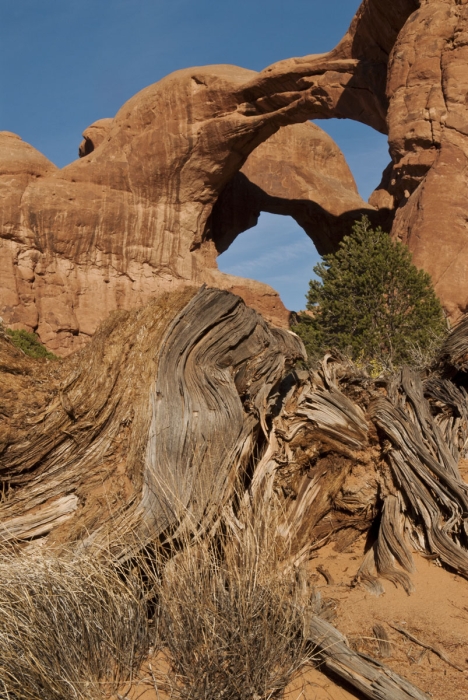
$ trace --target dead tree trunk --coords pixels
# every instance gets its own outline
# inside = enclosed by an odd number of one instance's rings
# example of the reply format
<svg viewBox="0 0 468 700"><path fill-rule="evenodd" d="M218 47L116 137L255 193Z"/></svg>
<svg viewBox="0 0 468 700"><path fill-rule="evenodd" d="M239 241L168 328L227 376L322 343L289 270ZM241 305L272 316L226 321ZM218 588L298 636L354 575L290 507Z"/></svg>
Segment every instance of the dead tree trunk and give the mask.
<svg viewBox="0 0 468 700"><path fill-rule="evenodd" d="M385 578L411 590L412 547L468 578L468 488L459 474L458 461L466 455L468 442L468 409L465 385L468 351L468 323L461 324L448 339L438 366L421 374L407 368L392 377L373 379L340 358L326 357L317 372L296 369L298 360L304 359L304 348L295 334L270 327L238 297L220 290L193 288L162 296L138 311L113 313L86 349L62 362L32 361L0 336L0 538L2 542L59 544L81 542L88 546L110 545L121 555L136 535L140 543L187 523L202 529L213 525L222 508L234 517L242 484L244 504L255 504L276 494L283 502L282 532L298 558L332 538L344 547L379 518L378 537L362 563L357 579L378 592ZM310 632L328 666L343 674L370 698L422 698L421 693L392 673L346 650L347 661L329 637L329 644L319 644L319 621Z"/></svg>
<svg viewBox="0 0 468 700"><path fill-rule="evenodd" d="M267 431L267 419L278 383L304 352L295 334L269 328L262 318L233 294L203 288L164 296L138 312L113 314L85 350L59 365L32 363L2 340L4 401L3 449L0 459L0 476L3 498L0 508L2 541L47 537L52 542L107 538L110 528L116 541L130 533L160 533L186 517L200 521L227 499L235 471L248 462L256 446L259 430Z"/></svg>

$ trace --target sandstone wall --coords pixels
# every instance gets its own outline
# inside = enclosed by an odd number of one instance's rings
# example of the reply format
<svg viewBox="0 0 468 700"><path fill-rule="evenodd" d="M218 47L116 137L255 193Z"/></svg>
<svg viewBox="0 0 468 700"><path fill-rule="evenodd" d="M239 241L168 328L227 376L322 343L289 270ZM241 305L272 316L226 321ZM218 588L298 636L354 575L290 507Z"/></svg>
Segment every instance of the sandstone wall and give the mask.
<svg viewBox="0 0 468 700"><path fill-rule="evenodd" d="M101 120L85 130L79 160L60 170L17 136L0 133L0 314L8 324L35 329L49 348L63 355L84 344L112 309L138 307L157 293L182 285L204 283L237 292L276 325L287 325L288 313L275 291L258 282L229 277L217 271L216 258L243 231L255 224L261 211L292 215L311 237L320 253L332 251L362 211L392 227L392 234L408 243L416 263L430 272L446 308L454 319L468 308L466 285L468 258L464 252L467 241L466 169L468 124L465 59L468 17L466 3L457 1L364 0L344 39L330 53L284 60L258 73L228 65L180 70L137 94L111 119ZM369 204L362 201L341 152L325 133L307 120L333 117L357 119L389 135L391 163Z"/></svg>

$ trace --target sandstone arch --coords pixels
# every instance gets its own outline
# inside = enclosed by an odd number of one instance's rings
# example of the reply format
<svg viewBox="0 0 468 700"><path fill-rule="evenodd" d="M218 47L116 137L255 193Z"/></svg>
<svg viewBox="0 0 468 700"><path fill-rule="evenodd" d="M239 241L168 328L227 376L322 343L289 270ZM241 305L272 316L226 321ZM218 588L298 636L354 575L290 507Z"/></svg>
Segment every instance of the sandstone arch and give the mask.
<svg viewBox="0 0 468 700"><path fill-rule="evenodd" d="M143 92L124 107L94 151L61 171L13 134L2 134L1 297L5 320L38 327L50 346L65 352L84 343L101 317L117 306L138 305L157 290L185 285L137 310L114 313L84 350L57 364L29 360L0 333L0 483L0 538L4 544L36 546L74 542L98 545L110 535L121 553L122 537L132 527L144 537L146 528L155 534L179 522L188 507L201 526L232 496L232 480L254 454L245 493L249 504L278 488L283 497L285 533L297 547L314 545L345 530L367 531L373 521L378 532L359 569L357 580L377 590L382 577L411 590L411 546L468 578L468 490L457 463L467 456L468 418L466 407L467 323L461 324L448 340L438 365L421 376L406 369L391 378L373 378L329 355L317 372L287 372L304 350L295 335L271 327L237 297L216 289L196 288L203 279L223 283L214 266L217 249L246 222L229 231L207 225L214 209L242 167L257 200L251 206L294 206L256 181L247 158L286 136L293 122L334 115L356 118L384 131L387 106L393 162L372 202L395 215L394 235L406 236L418 262L425 255L436 272L463 243L464 103L454 86L464 48L465 5L453 2L411 2L364 1L347 36L331 54L283 62L245 80L234 67L184 71ZM428 697L382 664L349 649L340 633L314 616L309 632L325 665L369 697L422 698ZM412 112L411 90L431 81L430 70L443 58L439 74L447 114L430 103L441 94L426 90L423 116L418 99ZM407 51L429 27L432 40L443 27L428 68ZM323 245L331 244L350 211L336 199ZM460 237L441 236L433 194L443 198L440 208ZM455 309L463 308L462 276L457 276L455 288ZM441 242L441 256L429 253L434 240ZM154 125L157 105L167 121ZM346 482L356 468L359 484ZM390 102L384 91L388 72ZM463 256L453 269L464 270ZM351 185L342 198L353 198Z"/></svg>
<svg viewBox="0 0 468 700"><path fill-rule="evenodd" d="M292 216L311 238L320 254L333 252L354 221L364 212L374 213L374 208L364 202L358 193L354 179L342 153L331 138L317 126L309 121L302 124L290 125L282 128L252 152L243 166L233 177L222 191L214 206L208 225L209 236L213 239L218 253L224 252L238 234L255 224L260 212Z"/></svg>
<svg viewBox="0 0 468 700"><path fill-rule="evenodd" d="M465 161L467 156L463 73L467 14L465 5L453 0L400 0L390 5L382 0L364 0L343 40L330 53L281 61L257 74L231 66L186 69L173 74L128 100L113 120L91 128L81 152L89 154L59 171L25 144L12 146L12 135L1 136L3 197L0 236L2 251L1 313L7 322L35 328L49 347L64 354L84 344L111 309L138 306L157 292L186 284L204 282L236 291L273 321L284 325L288 315L274 291L259 284L225 278L216 269L216 253L241 229L252 222L258 208L287 209L312 230L320 250L332 245L352 218L367 205L357 201L351 185L337 207L337 186L331 186L335 198L329 210L313 197L285 203L277 193L262 192L244 182L249 158L258 147L268 150L268 139L284 139L288 129L301 134L308 126L290 126L311 119L334 117L357 119L388 135L392 162L371 203L392 227L392 234L408 242L416 263L430 271L445 305L454 318L468 307L465 289L468 272L468 258L461 254L466 246ZM232 222L224 213L240 199L249 202L243 221ZM343 171L337 179L342 187L347 177Z"/></svg>
<svg viewBox="0 0 468 700"><path fill-rule="evenodd" d="M133 307L146 302L155 293L182 284L204 282L239 293L277 325L287 324L288 314L276 293L268 286L223 275L216 268L216 257L222 248L221 240L245 230L249 225L235 221L233 229L226 204L235 177L245 163L244 177L250 176L247 191L242 192L241 205L249 220L263 209L294 215L324 252L333 248L356 216L352 213L371 208L361 200L345 160L332 140L312 123L287 126L290 120L281 112L252 118L242 112L248 108L233 109L233 93L256 73L231 66L179 71L133 97L112 121L104 120L86 130L81 152L89 154L49 177L31 179L21 195L21 231L15 231L10 242L10 278L15 278L15 260L21 252L28 261L31 284L21 297L32 301L39 335L51 348L63 353L80 346L93 333L98 323L115 307ZM3 314L9 323L25 322L20 293L15 307ZM303 149L315 151L310 163L294 163L294 157ZM214 116L216 102L224 111L222 117ZM269 180L261 161L269 160ZM280 175L287 159L289 167L288 175ZM212 218L212 210L219 199L220 205ZM256 155L255 148L270 137ZM165 115L155 121L154 113ZM280 124L288 128L278 132Z"/></svg>

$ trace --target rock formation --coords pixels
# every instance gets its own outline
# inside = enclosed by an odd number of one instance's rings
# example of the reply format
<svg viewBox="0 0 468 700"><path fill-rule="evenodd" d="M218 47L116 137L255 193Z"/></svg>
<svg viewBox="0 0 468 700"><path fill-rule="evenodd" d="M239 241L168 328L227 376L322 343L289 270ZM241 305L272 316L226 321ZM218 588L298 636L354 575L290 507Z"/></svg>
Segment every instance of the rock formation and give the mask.
<svg viewBox="0 0 468 700"><path fill-rule="evenodd" d="M220 274L215 258L242 231L255 224L260 210L293 215L310 235L321 253L331 251L363 211L392 227L392 234L408 243L416 264L430 271L443 304L454 319L468 307L465 285L468 257L462 254L468 233L464 192L466 148L464 69L467 10L465 4L451 0L399 0L390 4L383 0L364 0L343 40L330 53L285 60L257 73L228 65L180 70L137 94L123 106L114 119L100 120L85 131L79 159L60 171L28 145L5 133L0 138L0 180L2 184L0 313L7 323L35 329L49 348L63 355L83 345L112 309L137 307L159 292L181 285L206 283L238 293L278 326L287 323L288 315L275 291L265 285ZM343 158L333 141L306 120L334 117L356 119L388 135L392 162L368 205L361 200Z"/></svg>
<svg viewBox="0 0 468 700"><path fill-rule="evenodd" d="M194 83L191 71L180 71L136 96L113 120L103 120L85 130L80 152L89 155L59 171L50 163L51 177L23 177L12 182L10 171L4 169L11 187L3 209L17 212L16 227L10 227L8 240L0 239L7 251L4 262L6 273L2 279L8 291L1 313L9 325L17 323L36 330L48 347L62 355L78 347L94 333L98 324L115 308L133 308L147 302L154 294L182 284L205 283L238 293L277 325L287 325L288 314L275 291L262 283L228 276L217 271L216 258L239 233L256 223L261 210L293 215L315 239L321 252L331 251L360 211L371 208L361 200L345 159L330 137L312 123L293 125L279 131L248 158L240 174L242 155L229 168L230 181L222 172L229 150L221 133L222 153L211 134L200 136L200 148L209 150L209 155L190 154L194 144L187 141L187 97ZM238 82L256 73L230 67L216 67L199 73L207 81L218 81L213 91L218 99L227 99ZM167 122L151 120L147 129L141 123L143 109L156 109L162 113L169 94L180 98L168 111ZM193 94L191 107L194 117L208 132L217 127L215 118L203 122L197 111L206 110L205 95ZM17 261L27 259L28 273L19 280ZM246 139L240 124L234 126L232 141ZM21 140L17 139L16 169L22 170ZM0 136L0 149L7 146L13 136ZM214 174L206 159L221 160ZM26 158L35 149L23 143ZM177 134L169 133L176 119ZM224 129L231 127L228 117Z"/></svg>
<svg viewBox="0 0 468 700"><path fill-rule="evenodd" d="M399 34L389 63L388 84L389 111L387 119L392 166L387 176L388 184L386 188L391 198L389 205L396 211L392 234L406 243L412 252L414 262L431 274L437 291L451 317L455 319L468 310L468 210L467 206L468 124L467 96L468 92L468 7L465 2L438 2L423 2Z"/></svg>
<svg viewBox="0 0 468 700"><path fill-rule="evenodd" d="M104 118L95 122L86 129L82 134L83 140L80 144L78 151L78 154L80 158L90 154L94 150L102 143L107 136L112 122L112 118Z"/></svg>

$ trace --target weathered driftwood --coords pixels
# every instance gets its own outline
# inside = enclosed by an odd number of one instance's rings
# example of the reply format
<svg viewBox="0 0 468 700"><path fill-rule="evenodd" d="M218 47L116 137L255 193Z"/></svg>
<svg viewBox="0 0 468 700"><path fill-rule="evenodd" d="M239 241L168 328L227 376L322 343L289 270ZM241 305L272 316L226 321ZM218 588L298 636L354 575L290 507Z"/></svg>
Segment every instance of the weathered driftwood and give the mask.
<svg viewBox="0 0 468 700"><path fill-rule="evenodd" d="M453 330L445 342L440 355L439 365L446 374L453 374L460 371L465 373L468 369L468 316L465 316Z"/></svg>
<svg viewBox="0 0 468 700"><path fill-rule="evenodd" d="M379 656L382 658L388 658L392 656L391 644L388 635L384 626L378 622L373 625L373 632L376 640L378 644L379 652Z"/></svg>
<svg viewBox="0 0 468 700"><path fill-rule="evenodd" d="M138 312L113 315L85 350L57 368L48 402L27 415L31 407L15 406L16 415L10 420L8 441L0 457L0 479L6 495L0 506L1 540L48 536L53 540L98 540L112 530L112 539L119 540L130 532L154 536L186 517L201 520L213 506L220 508L237 469L247 461L255 448L258 431L265 428L275 387L304 351L298 338L290 332L269 328L263 319L232 294L203 288L166 295ZM15 436L13 428L24 422L30 425Z"/></svg>
<svg viewBox="0 0 468 700"><path fill-rule="evenodd" d="M452 435L444 435L438 424L431 414L429 401L425 398L423 384L415 372L405 368L392 387L389 397L376 399L370 408L370 415L376 426L390 443L385 453L392 471L400 509L393 501L391 522L399 528L398 538L393 538L393 555L407 571L411 570L407 549L396 553L395 547L402 539L403 531L399 511L406 512L405 520L411 524L411 538L414 546L430 554L438 555L440 560L464 576L468 576L468 561L466 519L468 508L468 487L461 479L454 453L460 451ZM392 545L386 532L381 528L376 552L387 543L392 551ZM392 577L393 573L385 571L385 564L378 567L381 574ZM386 519L386 505L383 511L383 524Z"/></svg>
<svg viewBox="0 0 468 700"><path fill-rule="evenodd" d="M188 517L192 523L209 522L230 498L237 475L246 469L246 500L266 499L275 491L284 499L283 535L291 540L296 551L307 551L339 533L345 538L366 530L379 512L381 520L378 538L362 565L359 577L378 590L377 575L411 590L411 544L466 576L468 571L467 534L468 488L459 475L457 463L465 454L468 438L468 412L465 390L447 378L447 362L424 379L407 367L390 379L373 380L339 358L327 356L317 372L290 371L303 354L302 344L294 334L269 328L261 317L228 292L190 289L159 298L139 312L114 314L84 351L62 363L31 363L2 338L3 417L0 421L1 534L3 541L48 537L50 541L99 540L111 529L115 541L129 532L154 536ZM448 340L442 357L453 357L452 347L463 348L466 326L462 323ZM19 389L12 397L12 385Z"/></svg>
<svg viewBox="0 0 468 700"><path fill-rule="evenodd" d="M273 491L282 491L285 497L285 518L281 533L290 539L294 550L317 548L341 529L352 527L358 532L369 527L372 520L376 491L373 479L375 455L369 444L368 432L369 428L364 412L340 390L333 375L331 358L327 357L319 371L310 374L299 372L284 400L282 409L273 421L266 449L254 472L250 492L251 498L269 498ZM346 482L355 468L360 466L365 468L367 485L361 483L357 493L351 493L346 488ZM333 511L332 522L327 516Z"/></svg>

